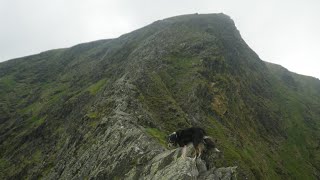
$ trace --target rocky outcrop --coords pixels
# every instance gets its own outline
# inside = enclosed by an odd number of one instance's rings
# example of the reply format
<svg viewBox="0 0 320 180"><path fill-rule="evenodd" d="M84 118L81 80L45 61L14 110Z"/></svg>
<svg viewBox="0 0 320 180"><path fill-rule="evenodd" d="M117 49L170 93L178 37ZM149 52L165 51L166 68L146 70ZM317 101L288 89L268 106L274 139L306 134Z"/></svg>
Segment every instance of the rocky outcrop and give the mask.
<svg viewBox="0 0 320 180"><path fill-rule="evenodd" d="M219 168L215 168L207 169L205 161L201 159L195 159L188 157L185 158L181 157L181 148L173 150L169 150L162 153L153 158L147 165L142 168L136 167L131 170L127 175L127 179L161 179L165 180L170 179L201 179L205 180L206 179L210 180L221 179L227 180L228 179L236 179L236 167Z"/></svg>

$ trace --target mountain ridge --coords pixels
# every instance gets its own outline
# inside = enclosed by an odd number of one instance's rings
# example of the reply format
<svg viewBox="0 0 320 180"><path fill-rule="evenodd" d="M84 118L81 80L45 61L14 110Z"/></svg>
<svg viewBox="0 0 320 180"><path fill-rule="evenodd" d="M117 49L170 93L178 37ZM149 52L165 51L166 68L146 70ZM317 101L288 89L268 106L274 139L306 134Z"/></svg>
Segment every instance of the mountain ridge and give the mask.
<svg viewBox="0 0 320 180"><path fill-rule="evenodd" d="M203 158L209 168L224 166L238 166L238 178L276 179L285 178L319 178L320 155L317 143L319 138L319 81L293 74L264 61L245 43L230 17L222 14L193 14L164 19L115 39L103 40L77 45L70 48L50 51L31 56L0 63L0 89L1 105L0 146L2 177L19 178L27 177L32 178L67 179L79 177L97 178L120 177L135 168L139 169L134 177L144 176L143 172L147 162L155 157L160 149L165 150L165 135L183 127L196 126L202 127L211 135L218 139L218 145L224 151L223 158L218 158L210 151ZM148 153L142 154L140 150L135 151L136 147Z"/></svg>

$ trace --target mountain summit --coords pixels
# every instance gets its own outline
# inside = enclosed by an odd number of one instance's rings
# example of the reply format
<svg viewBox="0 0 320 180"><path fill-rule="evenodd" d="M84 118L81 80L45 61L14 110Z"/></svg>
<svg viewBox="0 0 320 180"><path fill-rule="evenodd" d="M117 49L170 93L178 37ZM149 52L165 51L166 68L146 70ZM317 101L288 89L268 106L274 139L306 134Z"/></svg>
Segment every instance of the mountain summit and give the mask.
<svg viewBox="0 0 320 180"><path fill-rule="evenodd" d="M174 17L158 21L115 39L102 40L78 45L70 48L48 51L35 55L11 60L0 64L0 179L38 178L53 179L186 179L191 178L206 179L235 178L237 173L238 179L315 179L320 177L320 80L292 73L280 66L262 61L258 56L244 41L229 16L222 14L193 14ZM208 150L203 156L202 160L192 161L179 159L180 149L170 150L166 144L166 136L174 131L191 126L202 127L211 136L218 140L216 145L223 153L217 154Z"/></svg>

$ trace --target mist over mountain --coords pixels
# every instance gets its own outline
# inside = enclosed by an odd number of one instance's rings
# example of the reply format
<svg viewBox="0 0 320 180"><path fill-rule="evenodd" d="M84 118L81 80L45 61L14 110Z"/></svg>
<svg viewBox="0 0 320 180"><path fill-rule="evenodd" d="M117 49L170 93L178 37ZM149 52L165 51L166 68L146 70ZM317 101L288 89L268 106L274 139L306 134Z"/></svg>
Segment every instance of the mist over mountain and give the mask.
<svg viewBox="0 0 320 180"><path fill-rule="evenodd" d="M320 179L320 81L315 78L295 74L280 66L262 61L259 57L245 42L229 16L222 14L193 14L179 16L157 21L147 26L115 39L101 40L77 45L70 48L53 50L30 56L11 60L0 64L0 179L7 179L77 179L81 178L86 179L186 179L190 178L207 179L231 178L246 179ZM183 160L179 158L180 149L167 149L166 136L175 130L195 126L204 128L208 134L218 140L217 145L223 153L219 154L207 150L200 161ZM190 170L195 167L196 172Z"/></svg>

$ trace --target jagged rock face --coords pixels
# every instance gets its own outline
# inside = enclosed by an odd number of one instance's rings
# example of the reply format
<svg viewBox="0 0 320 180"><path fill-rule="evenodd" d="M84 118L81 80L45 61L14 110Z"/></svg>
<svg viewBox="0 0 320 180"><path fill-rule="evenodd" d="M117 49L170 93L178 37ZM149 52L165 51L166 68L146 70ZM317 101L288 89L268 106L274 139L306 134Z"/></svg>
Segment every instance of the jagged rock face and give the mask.
<svg viewBox="0 0 320 180"><path fill-rule="evenodd" d="M188 157L184 157L186 158L181 157L181 148L176 149L168 151L168 150L163 152L156 156L148 162L146 166L142 167L136 167L130 171L127 175L126 179L164 179L162 180L169 179L209 179L213 180L224 179L236 179L236 167L220 168L215 168L207 169L205 161L199 158L195 159Z"/></svg>
<svg viewBox="0 0 320 180"><path fill-rule="evenodd" d="M242 39L232 20L224 14L209 14L207 15L185 15L158 21L150 25L115 39L104 40L78 45L71 48L50 51L28 57L8 61L0 64L0 179L38 178L55 179L170 179L231 179L236 177L240 179L319 178L320 161L319 150L320 85L319 80L294 74L274 65L264 63L246 44ZM224 153L218 154L208 150L203 155L202 160L180 159L180 149L169 150L166 145L166 136L175 130L192 126L203 127L209 135L218 140L217 146Z"/></svg>

